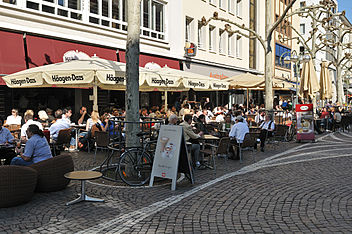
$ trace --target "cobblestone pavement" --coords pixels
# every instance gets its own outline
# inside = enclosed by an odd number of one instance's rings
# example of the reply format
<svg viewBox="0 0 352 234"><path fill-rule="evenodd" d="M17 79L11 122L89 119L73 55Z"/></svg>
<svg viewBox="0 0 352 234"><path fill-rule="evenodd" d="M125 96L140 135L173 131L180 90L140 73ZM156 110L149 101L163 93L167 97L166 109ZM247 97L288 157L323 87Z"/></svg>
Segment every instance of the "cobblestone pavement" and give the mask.
<svg viewBox="0 0 352 234"><path fill-rule="evenodd" d="M282 143L268 147L265 153L257 152L245 152L242 165L238 161L217 159L217 170L204 170L195 172L196 185L192 185L186 180L178 183L176 191L170 191L170 184L153 187L132 188L101 181L87 184L87 195L105 199L105 203L93 203L85 202L69 206L63 205L75 197L80 188L78 183L72 182L67 189L59 192L36 194L31 202L17 207L0 209L0 232L62 233L66 232L95 233L156 233L177 233L181 232L194 233L279 232L303 232L346 233L352 231L352 175L351 170L352 156L351 150L352 133L332 133L320 137L317 143L298 144L294 143ZM95 164L93 153L73 153L76 170L93 168L103 160L104 154L100 153Z"/></svg>

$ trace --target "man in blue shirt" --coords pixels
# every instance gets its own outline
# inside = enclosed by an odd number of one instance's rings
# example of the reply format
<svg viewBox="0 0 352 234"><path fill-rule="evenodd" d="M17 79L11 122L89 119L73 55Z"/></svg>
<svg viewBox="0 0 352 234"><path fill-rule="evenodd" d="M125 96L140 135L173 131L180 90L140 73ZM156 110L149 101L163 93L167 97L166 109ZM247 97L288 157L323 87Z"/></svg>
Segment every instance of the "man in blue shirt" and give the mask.
<svg viewBox="0 0 352 234"><path fill-rule="evenodd" d="M52 158L52 156L50 148L46 139L44 136L43 132L40 130L38 126L33 124L34 125L29 125L28 129L27 130L28 141L27 141L25 146L24 153L22 154L18 157L14 157L11 162L11 165L29 166L30 165L47 159Z"/></svg>
<svg viewBox="0 0 352 234"><path fill-rule="evenodd" d="M60 130L70 128L70 124L66 120L62 119L62 111L63 110L59 109L55 112L55 116L57 119L55 123L51 125L51 127L49 129L50 133L50 137L54 140L57 140L58 134Z"/></svg>
<svg viewBox="0 0 352 234"><path fill-rule="evenodd" d="M0 116L0 157L3 159L5 159L5 164L8 165L9 165L13 157L17 156L16 155L13 149L14 148L13 145L8 144L14 142L14 138L11 133L7 128L3 127L3 123L4 121L3 117Z"/></svg>

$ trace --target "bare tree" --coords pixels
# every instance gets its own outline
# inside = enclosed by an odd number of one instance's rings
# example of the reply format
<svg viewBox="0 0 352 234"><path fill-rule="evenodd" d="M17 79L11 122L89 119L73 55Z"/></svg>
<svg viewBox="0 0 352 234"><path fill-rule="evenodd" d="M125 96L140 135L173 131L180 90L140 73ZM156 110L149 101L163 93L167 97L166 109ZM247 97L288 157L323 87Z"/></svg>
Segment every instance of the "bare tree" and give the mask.
<svg viewBox="0 0 352 234"><path fill-rule="evenodd" d="M203 25L207 25L211 20L218 20L227 23L224 29L231 30L231 26L229 25L233 25L238 29L232 32L237 33L250 39L258 39L260 43L264 49L265 55L265 66L264 70L265 78L265 106L267 110L273 110L273 96L272 79L274 74L273 51L273 42L272 38L275 30L281 23L285 17L296 1L297 0L292 0L287 6L279 18L273 23L273 18L274 14L273 9L274 9L272 0L265 0L265 16L266 22L265 39L255 31L245 26L244 24L242 25L225 18L219 17L217 12L214 12L213 17L211 17L207 20L203 16L202 21Z"/></svg>
<svg viewBox="0 0 352 234"><path fill-rule="evenodd" d="M127 3L128 31L126 47L126 88L125 99L126 117L126 121L138 123L139 121L139 57L140 51L139 47L140 39L140 14L141 0L128 0ZM136 136L139 131L139 124L126 124L126 146L130 147L138 145L139 141L138 137Z"/></svg>
<svg viewBox="0 0 352 234"><path fill-rule="evenodd" d="M343 102L344 95L343 86L343 78L342 73L344 69L349 69L351 68L346 66L349 65L352 56L349 50L352 49L352 44L347 36L351 36L352 32L352 28L345 16L345 11L337 13L332 13L328 20L329 23L324 26L328 34L320 37L324 45L324 51L330 55L330 65L334 66L336 70L336 84L337 100L341 105Z"/></svg>

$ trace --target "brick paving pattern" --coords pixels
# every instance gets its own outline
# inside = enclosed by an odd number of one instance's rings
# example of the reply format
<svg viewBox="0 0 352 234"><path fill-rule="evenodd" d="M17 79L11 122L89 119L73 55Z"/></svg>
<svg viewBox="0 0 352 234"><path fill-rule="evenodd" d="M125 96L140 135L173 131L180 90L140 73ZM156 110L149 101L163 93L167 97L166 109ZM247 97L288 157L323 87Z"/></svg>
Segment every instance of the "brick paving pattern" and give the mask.
<svg viewBox="0 0 352 234"><path fill-rule="evenodd" d="M350 166L352 161L351 146L352 134L344 133L335 133L323 136L317 143L300 144L292 143L282 143L268 147L265 152L245 152L242 165L236 160L225 161L222 157L217 160L217 170L202 170L195 173L196 185L191 185L186 179L177 184L177 191L170 191L170 184L155 187L133 188L122 186L115 186L110 182L87 183L87 195L105 199L106 203L93 203L85 202L65 207L66 202L74 199L80 188L79 182L71 182L68 188L62 191L51 193L37 193L29 203L16 207L0 209L0 232L11 233L17 232L50 233L76 232L93 233L117 232L132 233L196 233L277 232L350 232L352 228L352 175ZM93 153L80 153L72 153L76 170L88 170L98 165L104 159L105 153L99 153L95 164Z"/></svg>

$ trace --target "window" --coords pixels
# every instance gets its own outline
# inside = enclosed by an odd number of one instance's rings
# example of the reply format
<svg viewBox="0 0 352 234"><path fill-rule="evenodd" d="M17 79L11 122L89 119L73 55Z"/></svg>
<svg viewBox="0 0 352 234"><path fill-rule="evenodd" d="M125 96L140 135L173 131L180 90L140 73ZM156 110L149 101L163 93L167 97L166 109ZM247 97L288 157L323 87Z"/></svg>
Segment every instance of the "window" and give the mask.
<svg viewBox="0 0 352 234"><path fill-rule="evenodd" d="M221 54L225 54L226 41L225 37L226 39L225 35L226 36L225 30L220 29L219 32L219 53Z"/></svg>
<svg viewBox="0 0 352 234"><path fill-rule="evenodd" d="M205 26L202 25L201 21L198 21L198 47L201 48L205 48L205 33L204 35Z"/></svg>
<svg viewBox="0 0 352 234"><path fill-rule="evenodd" d="M236 0L228 0L228 10L229 12L234 14L235 12L235 1L238 1Z"/></svg>
<svg viewBox="0 0 352 234"><path fill-rule="evenodd" d="M219 0L219 8L224 9L226 9L226 0Z"/></svg>
<svg viewBox="0 0 352 234"><path fill-rule="evenodd" d="M283 68L290 69L291 69L291 64L285 64L284 61L284 57L292 55L291 54L291 49L288 48L276 43L275 46L275 65Z"/></svg>
<svg viewBox="0 0 352 234"><path fill-rule="evenodd" d="M236 40L236 57L238 58L242 58L242 37L239 35L237 35Z"/></svg>
<svg viewBox="0 0 352 234"><path fill-rule="evenodd" d="M188 17L186 17L185 33L185 41L187 42L191 42L192 40L192 25L193 19Z"/></svg>
<svg viewBox="0 0 352 234"><path fill-rule="evenodd" d="M233 56L234 54L234 35L231 33L229 33L228 36L228 55Z"/></svg>
<svg viewBox="0 0 352 234"><path fill-rule="evenodd" d="M209 25L209 51L215 51L215 38L216 40L215 35L216 37L215 32L215 27L211 25Z"/></svg>
<svg viewBox="0 0 352 234"><path fill-rule="evenodd" d="M305 24L300 24L300 32L303 36L305 33Z"/></svg>
<svg viewBox="0 0 352 234"><path fill-rule="evenodd" d="M236 13L237 17L240 17L241 19L242 15L242 0L237 0L236 9Z"/></svg>
<svg viewBox="0 0 352 234"><path fill-rule="evenodd" d="M142 13L141 11L142 16L141 23L142 21L143 31L143 35L154 38L161 39L165 39L164 32L164 5L158 2L151 0L143 0L142 3ZM123 21L127 22L127 16L125 16L126 20L123 19ZM124 3L127 0L123 0ZM127 7L123 7L124 10Z"/></svg>

